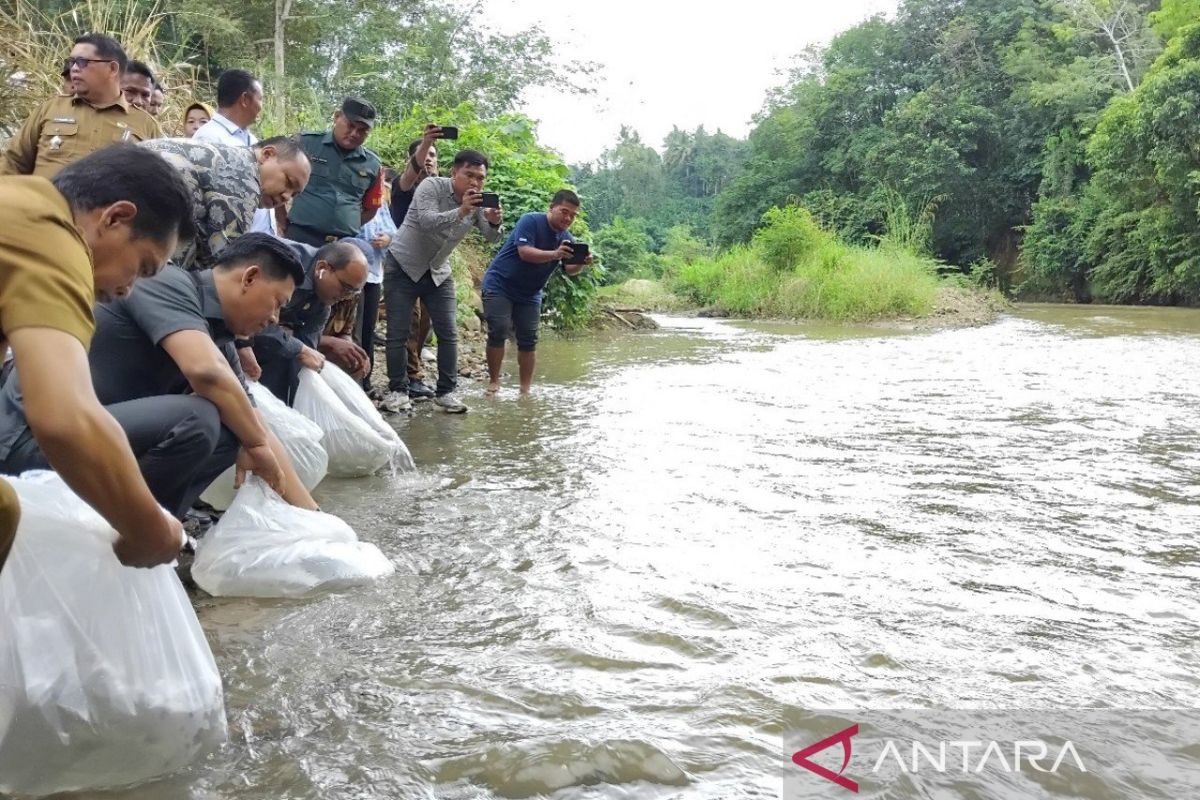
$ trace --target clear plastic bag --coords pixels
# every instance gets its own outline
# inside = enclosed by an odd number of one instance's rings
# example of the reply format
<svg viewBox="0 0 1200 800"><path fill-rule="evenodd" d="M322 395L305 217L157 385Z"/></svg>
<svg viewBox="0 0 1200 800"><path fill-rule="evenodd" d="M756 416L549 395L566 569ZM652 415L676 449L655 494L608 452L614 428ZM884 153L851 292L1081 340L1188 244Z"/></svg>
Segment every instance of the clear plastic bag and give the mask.
<svg viewBox="0 0 1200 800"><path fill-rule="evenodd" d="M327 366L318 373L350 411L365 422L385 440L392 443L396 449L391 462L393 467L401 471L415 471L415 464L408 449L395 430L385 420L363 390L360 384L336 365L327 362Z"/></svg>
<svg viewBox="0 0 1200 800"><path fill-rule="evenodd" d="M213 656L188 598L170 565L138 570L121 566L111 548L117 533L52 472L32 472L10 480L20 498L22 518L11 554L0 576L0 788L0 794L39 796L66 791L128 786L175 772L225 742L226 732L222 685Z"/></svg>
<svg viewBox="0 0 1200 800"><path fill-rule="evenodd" d="M353 530L335 515L292 507L258 478L250 478L239 491L235 500L221 520L199 543L191 574L197 585L214 596L297 597L324 590L336 590L365 584L395 572L395 566L372 544L359 541Z"/></svg>
<svg viewBox="0 0 1200 800"><path fill-rule="evenodd" d="M248 382L248 390L264 420L273 433L279 438L305 488L311 491L322 481L328 472L329 457L321 443L322 429L302 414L290 408L267 388L256 382ZM226 510L233 501L236 491L234 487L236 468L232 467L217 477L201 496L202 500L218 510Z"/></svg>
<svg viewBox="0 0 1200 800"><path fill-rule="evenodd" d="M387 465L396 463L412 468L412 459L398 435L382 419L353 379L334 364L327 362L320 373L307 369L301 369L294 408L319 426L323 430L322 444L329 456L329 475L346 478L370 475ZM377 424L367 419L357 400L359 396L378 420ZM342 397L351 397L355 402L349 404Z"/></svg>

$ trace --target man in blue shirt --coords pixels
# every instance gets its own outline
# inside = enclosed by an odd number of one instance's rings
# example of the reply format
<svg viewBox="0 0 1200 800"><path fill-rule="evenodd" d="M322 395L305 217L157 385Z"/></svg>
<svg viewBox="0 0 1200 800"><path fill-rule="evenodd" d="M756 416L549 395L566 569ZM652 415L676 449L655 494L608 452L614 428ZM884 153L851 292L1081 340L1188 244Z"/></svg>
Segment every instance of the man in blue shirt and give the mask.
<svg viewBox="0 0 1200 800"><path fill-rule="evenodd" d="M488 326L487 357L490 382L486 393L490 396L497 393L507 337L514 326L518 347L520 393L527 394L530 390L536 358L535 354L543 289L553 273L561 266L568 276L577 276L592 259L590 253L583 264L562 264L574 254L570 243L574 241L568 230L579 212L580 200L573 191L561 190L554 195L548 213L530 213L522 216L484 275L482 290L484 311Z"/></svg>

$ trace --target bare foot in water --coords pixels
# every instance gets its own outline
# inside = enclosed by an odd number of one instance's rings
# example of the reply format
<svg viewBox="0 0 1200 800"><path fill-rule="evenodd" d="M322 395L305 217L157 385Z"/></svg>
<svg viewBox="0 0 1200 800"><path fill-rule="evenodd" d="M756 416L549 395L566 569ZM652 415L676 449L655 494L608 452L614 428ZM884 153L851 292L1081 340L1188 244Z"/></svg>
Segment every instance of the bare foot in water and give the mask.
<svg viewBox="0 0 1200 800"><path fill-rule="evenodd" d="M498 382L494 383L489 383L489 384L484 393L486 397L490 398L495 397L498 392L500 387Z"/></svg>

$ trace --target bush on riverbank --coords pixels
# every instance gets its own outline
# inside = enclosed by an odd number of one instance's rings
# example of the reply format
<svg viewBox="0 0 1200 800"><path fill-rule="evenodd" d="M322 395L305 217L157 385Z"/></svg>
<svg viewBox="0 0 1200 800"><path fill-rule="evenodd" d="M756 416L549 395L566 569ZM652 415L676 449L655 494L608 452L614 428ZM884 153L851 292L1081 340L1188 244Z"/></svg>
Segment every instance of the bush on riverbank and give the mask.
<svg viewBox="0 0 1200 800"><path fill-rule="evenodd" d="M713 257L704 257L681 265L668 280L672 291L702 306L713 306L733 315L860 321L883 318L925 316L933 311L938 284L933 260L885 241L876 247L846 244L818 226L807 211L796 206L769 211L762 227L750 245L736 246Z"/></svg>

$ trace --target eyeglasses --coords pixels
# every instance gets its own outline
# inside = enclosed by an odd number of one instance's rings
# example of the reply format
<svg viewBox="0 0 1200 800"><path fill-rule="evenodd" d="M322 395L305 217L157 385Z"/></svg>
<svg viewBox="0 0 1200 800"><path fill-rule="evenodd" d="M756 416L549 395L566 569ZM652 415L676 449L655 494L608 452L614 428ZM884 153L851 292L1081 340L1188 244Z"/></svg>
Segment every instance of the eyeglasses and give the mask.
<svg viewBox="0 0 1200 800"><path fill-rule="evenodd" d="M72 56L65 59L63 69L63 73L67 75L74 66L78 66L81 70L86 68L93 63L112 63L115 59L97 59L82 57Z"/></svg>
<svg viewBox="0 0 1200 800"><path fill-rule="evenodd" d="M342 297L347 298L358 294L362 291L360 287L356 287L343 281L335 271L334 275L341 287L342 291Z"/></svg>

